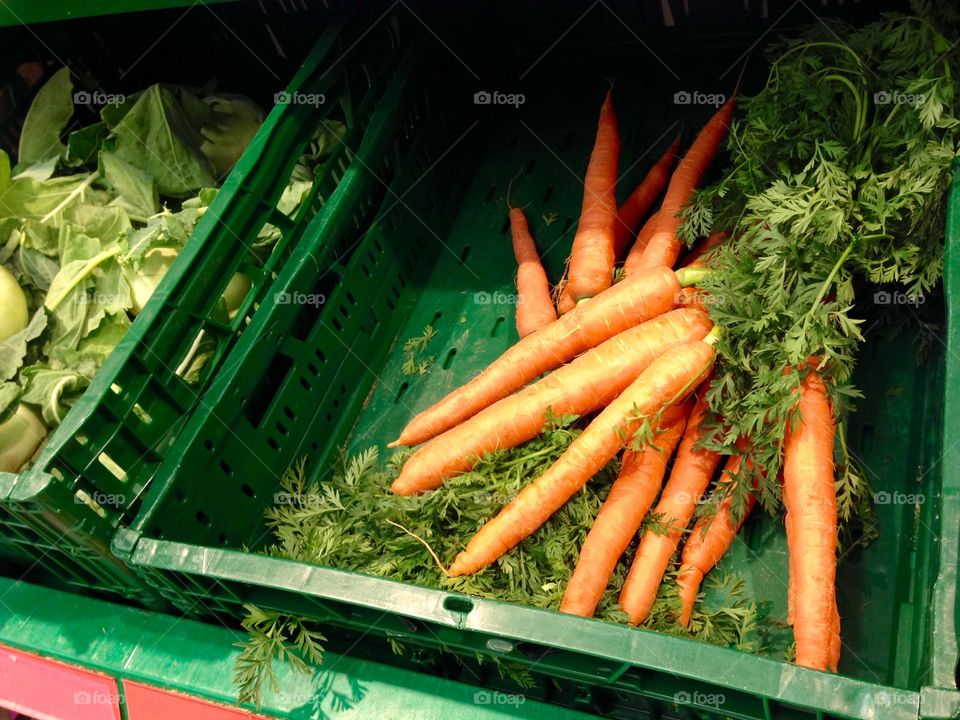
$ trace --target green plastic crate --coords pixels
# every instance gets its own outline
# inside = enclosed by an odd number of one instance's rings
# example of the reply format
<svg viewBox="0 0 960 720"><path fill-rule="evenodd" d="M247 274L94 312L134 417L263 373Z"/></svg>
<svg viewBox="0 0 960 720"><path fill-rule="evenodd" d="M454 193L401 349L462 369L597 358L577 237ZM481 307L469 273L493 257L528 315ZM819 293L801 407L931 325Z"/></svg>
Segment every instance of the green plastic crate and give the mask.
<svg viewBox="0 0 960 720"><path fill-rule="evenodd" d="M562 99L601 96L602 88L564 76L528 98L521 128L509 108L490 108L480 129L450 119L478 115L469 97L481 87L450 72L424 129L406 140L400 132L381 157L368 145L341 184L353 194L334 233L307 226L296 254L277 276L274 293L325 294L322 307L262 306L210 387L204 412L194 414L169 452L134 521L115 535L113 550L184 612L237 621L244 602L307 616L354 639L361 649L389 637L411 646L446 650L466 660L481 652L526 666L543 682L575 683L578 694L553 697L558 704L585 705L617 717L952 719L960 712L957 684L957 555L960 538L960 415L960 363L946 364L942 348L917 367L909 339L867 342L856 377L867 398L849 424L848 441L868 467L884 469L873 481L876 492L922 493L925 503L878 505L881 539L841 565L838 590L846 647L837 676L774 660L637 629L244 552L269 542L263 519L285 467L306 454L312 472L321 477L341 445L355 451L393 439L412 415L469 378L516 340L511 306L478 300L477 293L512 292L512 260L504 198L511 177L515 197L534 201L530 223L554 278L562 268L583 191L578 182L592 143L596 108ZM711 110L671 104L670 78L632 78L616 80L626 158L650 151L622 185L641 176L670 139L674 120L698 127ZM750 592L781 616L786 610L786 542L780 521L756 514L721 566L744 575ZM951 190L947 267L948 357L960 350L960 256L960 181ZM431 323L439 333L430 343L437 363L425 378L405 377L398 344ZM391 188L375 213L373 198L383 197L384 171L395 166ZM424 48L428 66L440 66L448 57ZM538 216L551 208L563 213L551 224Z"/></svg>
<svg viewBox="0 0 960 720"><path fill-rule="evenodd" d="M384 21L369 33L356 21L348 25L330 22L285 93L292 101L276 104L143 312L48 442L31 470L18 474L0 473L0 560L6 573L30 570L65 585L107 592L154 605L159 597L110 553L109 542L124 513L133 512L185 420L203 403L203 391L245 329L255 308L265 301L275 273L288 262L304 226L328 200L338 198L337 187L363 137L381 95L394 81L397 52L392 23ZM326 118L343 122L348 130L317 175L312 192L295 217L287 217L275 207L297 160L319 126ZM224 325L214 310L225 286L238 270L250 277L253 284L234 319ZM215 350L196 381L187 382L180 376L199 339L215 341ZM268 222L283 234L265 263L258 262L248 247Z"/></svg>

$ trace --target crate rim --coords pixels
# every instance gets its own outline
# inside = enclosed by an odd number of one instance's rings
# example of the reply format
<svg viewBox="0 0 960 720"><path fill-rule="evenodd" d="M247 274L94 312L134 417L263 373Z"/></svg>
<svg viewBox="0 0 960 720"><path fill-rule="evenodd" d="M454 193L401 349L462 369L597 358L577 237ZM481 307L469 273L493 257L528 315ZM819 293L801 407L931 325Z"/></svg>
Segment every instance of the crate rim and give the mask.
<svg viewBox="0 0 960 720"><path fill-rule="evenodd" d="M555 635L558 627L566 632L562 648L623 666L616 676L633 666L646 667L687 679L710 683L786 703L843 715L849 711L851 698L862 700L853 706L876 702L865 697L882 693L897 693L897 703L886 708L884 720L895 720L921 717L923 690L907 690L801 667L763 656L747 654L755 670L748 677L724 676L746 654L732 648L711 645L650 630L528 606L409 584L404 582L285 559L147 538L128 530L115 535L114 548L117 553L126 545L131 564L184 572L185 566L202 567L204 577L246 583L269 589L284 589L318 599L338 601L470 631L498 636L508 640L557 647ZM680 641L687 648L697 648L698 666L692 666L686 658L675 658L675 641ZM449 598L469 602L474 607L466 613L446 609ZM702 667L724 668L721 674L703 675ZM318 587L337 587L336 593L318 591ZM950 695L960 708L960 691ZM391 585L390 592L384 592L384 583Z"/></svg>

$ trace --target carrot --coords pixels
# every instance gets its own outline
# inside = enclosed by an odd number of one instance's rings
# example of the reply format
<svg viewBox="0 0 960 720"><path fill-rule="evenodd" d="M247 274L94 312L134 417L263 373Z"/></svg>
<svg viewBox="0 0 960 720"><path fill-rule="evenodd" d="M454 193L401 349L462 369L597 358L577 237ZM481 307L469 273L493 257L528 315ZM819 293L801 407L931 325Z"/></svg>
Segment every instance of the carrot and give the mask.
<svg viewBox="0 0 960 720"><path fill-rule="evenodd" d="M683 531L691 520L697 503L709 484L720 461L720 455L707 449L695 449L702 436L701 426L709 408L702 393L692 411L668 481L653 514L665 529L665 533L647 529L643 534L620 596L620 605L629 616L631 624L639 624L646 619L654 603L662 578L677 547Z"/></svg>
<svg viewBox="0 0 960 720"><path fill-rule="evenodd" d="M794 573L788 569L788 609L787 622L791 627L794 623L795 591L795 580ZM785 515L784 517L788 548L793 547L794 543L792 524L792 515Z"/></svg>
<svg viewBox="0 0 960 720"><path fill-rule="evenodd" d="M606 96L601 109L595 143L588 165L584 182L584 196L579 224L573 243L570 258L568 287L573 300L577 301L594 296L611 285L614 265L614 231L617 214L615 193L620 145L617 120L613 110L611 89Z"/></svg>
<svg viewBox="0 0 960 720"><path fill-rule="evenodd" d="M663 432L658 435L652 444L636 452L628 448L623 451L621 469L583 544L575 570L567 586L560 607L561 612L592 617L620 558L639 529L660 488L667 464L683 432L690 409L689 404L670 407L675 417L669 417L666 412L660 423Z"/></svg>
<svg viewBox="0 0 960 720"><path fill-rule="evenodd" d="M710 252L728 239L731 233L724 231L717 231L712 233L704 240L697 245L685 256L680 264L681 267L703 267L710 258Z"/></svg>
<svg viewBox="0 0 960 720"><path fill-rule="evenodd" d="M828 671L837 672L841 648L840 629L840 616L834 599L834 616L832 626L832 633L830 649L830 656L828 662Z"/></svg>
<svg viewBox="0 0 960 720"><path fill-rule="evenodd" d="M407 461L392 487L393 493L408 495L438 488L445 478L472 468L477 459L495 450L513 447L534 437L544 428L547 408L559 415L583 415L598 410L611 402L663 351L674 344L703 338L710 330L711 324L705 312L699 309L681 309L666 313L614 336L538 381L482 410L477 414L420 447Z"/></svg>
<svg viewBox="0 0 960 720"><path fill-rule="evenodd" d="M783 500L791 531L788 537L790 572L794 587L793 618L797 665L823 670L831 666L834 622L838 620L835 595L837 533L837 516L833 458L835 424L825 384L815 370L809 370L801 383L799 394L799 417L795 426L788 428L784 442Z"/></svg>
<svg viewBox="0 0 960 720"><path fill-rule="evenodd" d="M704 267L711 258L709 252L722 243L729 237L729 233L721 231L713 233L688 253L680 264L680 268L697 268ZM677 301L677 305L688 306L696 306L705 307L708 302L708 294L695 287L685 287L681 291Z"/></svg>
<svg viewBox="0 0 960 720"><path fill-rule="evenodd" d="M543 326L555 320L557 316L553 304L548 280L539 256L522 208L511 208L509 214L514 253L518 263L516 320L518 332L521 338L526 336Z"/></svg>
<svg viewBox="0 0 960 720"><path fill-rule="evenodd" d="M660 356L619 396L606 407L570 445L561 457L539 478L527 486L494 518L486 523L469 542L465 550L459 554L449 571L451 576L471 574L492 563L537 529L592 477L609 462L626 443L628 436L637 430L642 417L650 417L669 405L681 402L710 370L714 358L713 335L704 339L674 346Z"/></svg>
<svg viewBox="0 0 960 720"><path fill-rule="evenodd" d="M725 498L720 504L715 515L710 518L704 518L697 522L687 540L681 556L681 564L677 580L682 609L679 621L681 625L688 626L698 592L705 574L716 565L732 543L739 529L757 501L753 495L749 493L747 507L739 521L734 521L730 497ZM739 469L743 455L730 455L719 483L730 483Z"/></svg>
<svg viewBox="0 0 960 720"><path fill-rule="evenodd" d="M666 185L669 178L671 167L676 158L680 143L679 134L663 155L649 171L643 180L619 208L614 233L614 253L616 258L621 258L638 227L641 219L647 212Z"/></svg>
<svg viewBox="0 0 960 720"><path fill-rule="evenodd" d="M567 285L564 286L558 298L557 305L557 311L559 315L563 315L567 313L575 307L576 307L576 303L570 293Z"/></svg>
<svg viewBox="0 0 960 720"><path fill-rule="evenodd" d="M520 340L476 377L412 419L399 438L387 447L419 444L454 426L516 390L543 373L555 368L590 348L625 330L671 309L680 286L676 274L667 268L654 268L628 282L620 283L538 331Z"/></svg>
<svg viewBox="0 0 960 720"><path fill-rule="evenodd" d="M656 227L659 215L659 210L650 215L638 233L637 237L626 258L623 265L623 271L624 277L636 274L640 267L640 262L644 251Z"/></svg>
<svg viewBox="0 0 960 720"><path fill-rule="evenodd" d="M656 229L645 250L640 265L646 267L665 265L671 267L676 263L682 244L676 233L680 222L678 214L688 203L693 192L697 187L710 162L721 146L731 122L735 99L732 97L706 124L674 172L663 201Z"/></svg>

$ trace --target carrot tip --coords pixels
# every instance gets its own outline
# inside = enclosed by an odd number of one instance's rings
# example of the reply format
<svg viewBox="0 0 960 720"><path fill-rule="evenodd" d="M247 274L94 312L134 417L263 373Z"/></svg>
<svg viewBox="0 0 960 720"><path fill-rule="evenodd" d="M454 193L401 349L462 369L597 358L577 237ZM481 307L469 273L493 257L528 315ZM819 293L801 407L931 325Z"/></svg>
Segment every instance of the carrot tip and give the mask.
<svg viewBox="0 0 960 720"><path fill-rule="evenodd" d="M398 439L391 442L387 443L386 447L389 448L394 448L402 445L404 443L401 443L400 439Z"/></svg>
<svg viewBox="0 0 960 720"><path fill-rule="evenodd" d="M415 491L411 489L404 483L399 483L395 481L391 486L390 490L393 494L403 496L409 496L415 494Z"/></svg>

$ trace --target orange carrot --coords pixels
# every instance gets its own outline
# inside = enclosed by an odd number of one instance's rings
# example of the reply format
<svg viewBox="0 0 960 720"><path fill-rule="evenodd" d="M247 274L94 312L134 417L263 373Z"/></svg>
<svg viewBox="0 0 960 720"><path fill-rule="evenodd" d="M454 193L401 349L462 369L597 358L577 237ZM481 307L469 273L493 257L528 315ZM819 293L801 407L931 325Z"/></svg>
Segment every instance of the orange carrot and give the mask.
<svg viewBox="0 0 960 720"><path fill-rule="evenodd" d="M722 231L713 233L692 250L683 260L680 264L680 268L691 268L704 267L707 261L711 260L710 251L719 245L730 235ZM707 292L695 287L685 287L681 291L676 303L681 306L696 306L705 307L709 301Z"/></svg>
<svg viewBox="0 0 960 720"><path fill-rule="evenodd" d="M577 301L594 296L611 285L614 265L614 231L617 214L615 193L620 145L617 120L613 110L611 89L607 94L601 109L596 138L584 181L584 196L579 224L573 243L570 258L568 287L573 300Z"/></svg>
<svg viewBox="0 0 960 720"><path fill-rule="evenodd" d="M495 450L513 447L534 437L543 429L548 407L557 415L584 415L600 409L616 398L659 355L670 346L703 338L710 330L712 324L704 311L692 308L671 311L614 336L538 381L491 405L457 426L436 437L418 449L407 461L392 487L393 492L404 496L438 488L446 477L471 469L477 459Z"/></svg>
<svg viewBox="0 0 960 720"><path fill-rule="evenodd" d="M620 605L629 616L631 624L638 624L644 621L653 605L663 576L685 529L693 516L697 503L709 484L720 461L720 455L707 449L695 449L702 436L701 426L709 408L702 392L693 410L669 478L653 514L665 529L666 533L649 530L644 532L620 596Z"/></svg>
<svg viewBox="0 0 960 720"><path fill-rule="evenodd" d="M799 393L799 418L794 427L788 427L784 443L783 500L790 527L788 538L790 573L794 589L793 618L797 665L823 670L831 666L834 623L838 621L835 594L837 533L837 516L833 458L835 424L825 384L815 370L809 370L802 382Z"/></svg>
<svg viewBox="0 0 960 720"><path fill-rule="evenodd" d="M682 609L679 621L681 625L688 626L698 592L705 574L716 565L732 543L739 529L757 501L751 492L748 496L747 506L739 521L734 521L731 498L729 496L720 503L716 513L713 517L702 519L696 523L687 540L681 556L681 564L677 580ZM725 466L723 475L719 482L724 483L731 482L739 469L743 455L730 455Z"/></svg>
<svg viewBox="0 0 960 720"><path fill-rule="evenodd" d="M519 335L521 339L557 318L550 292L550 286L522 208L511 208L509 212L514 253L518 263L516 321Z"/></svg>
<svg viewBox="0 0 960 720"><path fill-rule="evenodd" d="M664 266L672 267L677 260L682 244L677 235L680 219L677 214L688 204L693 192L697 187L710 162L721 146L731 122L735 98L731 98L706 124L676 169L670 181L661 209L656 230L647 245L641 263L641 267Z"/></svg>
<svg viewBox="0 0 960 720"><path fill-rule="evenodd" d="M666 186L672 165L675 160L680 143L679 134L664 154L650 170L640 184L619 208L614 233L614 253L616 258L621 258L638 227L641 219L647 212Z"/></svg>
<svg viewBox="0 0 960 720"><path fill-rule="evenodd" d="M557 305L557 311L559 315L564 315L576 307L576 303L570 293L567 285L565 284L558 298Z"/></svg>
<svg viewBox="0 0 960 720"><path fill-rule="evenodd" d="M788 567L787 580L787 625L793 625L793 611L797 589L796 579ZM793 534L793 515L783 515L783 522L787 532L787 548L792 548L794 543Z"/></svg>
<svg viewBox="0 0 960 720"><path fill-rule="evenodd" d="M387 447L419 444L443 432L518 389L535 378L623 331L672 308L680 285L675 274L667 268L653 268L629 280L618 284L533 334L521 339L476 377L412 419L399 438Z"/></svg>
<svg viewBox="0 0 960 720"><path fill-rule="evenodd" d="M731 233L724 231L716 231L698 244L685 256L680 264L680 267L703 267L706 261L710 259L710 252L728 239Z"/></svg>
<svg viewBox="0 0 960 720"><path fill-rule="evenodd" d="M640 262L644 251L656 227L659 215L659 210L650 215L638 233L637 237L626 258L623 265L623 276L626 277L636 274L640 269Z"/></svg>
<svg viewBox="0 0 960 720"><path fill-rule="evenodd" d="M832 634L830 650L830 655L828 663L828 671L837 672L841 649L840 628L840 618L835 599L834 600L834 616L832 626Z"/></svg>
<svg viewBox="0 0 960 720"><path fill-rule="evenodd" d="M604 467L626 443L628 436L634 433L644 417L651 417L669 405L681 402L710 370L714 359L713 336L707 338L674 346L660 356L619 396L606 407L570 445L561 457L539 478L527 486L494 518L486 523L469 542L465 550L459 554L449 571L452 576L472 574L492 563L537 529L592 477Z"/></svg>
<svg viewBox="0 0 960 720"><path fill-rule="evenodd" d="M583 544L575 570L567 586L560 607L561 612L592 617L620 558L639 529L661 486L667 464L683 432L690 409L689 404L670 407L674 418L665 413L660 423L663 432L659 433L652 444L636 452L628 448L623 451L621 469Z"/></svg>

